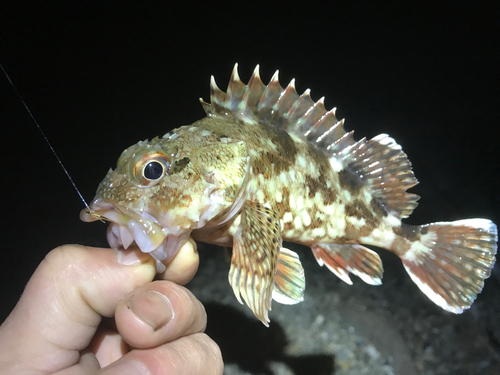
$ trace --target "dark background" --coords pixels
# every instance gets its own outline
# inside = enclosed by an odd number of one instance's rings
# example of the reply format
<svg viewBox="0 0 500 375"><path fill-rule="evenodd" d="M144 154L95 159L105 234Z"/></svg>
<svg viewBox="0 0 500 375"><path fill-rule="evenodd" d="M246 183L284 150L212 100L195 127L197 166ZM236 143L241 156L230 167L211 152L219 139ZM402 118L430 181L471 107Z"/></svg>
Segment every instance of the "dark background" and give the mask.
<svg viewBox="0 0 500 375"><path fill-rule="evenodd" d="M407 222L415 224L484 216L500 224L499 172L500 106L500 5L499 1L469 2L374 2L353 2L323 6L320 2L280 3L233 2L217 8L210 2L192 5L170 2L145 2L131 6L121 3L11 1L0 5L0 60L87 201L91 200L98 184L124 148L142 139L160 136L175 127L191 123L205 115L197 98L209 99L209 75L214 74L220 87L225 89L233 64L238 61L244 83L258 63L265 83L278 68L283 87L295 76L298 92L311 88L314 101L325 95L326 108L338 107L337 116L346 119L346 129L355 129L356 139L388 133L400 143L412 162L419 185L411 191L423 196L419 206ZM79 222L78 214L83 205L5 77L0 77L2 237L0 321L13 307L35 267L51 249L66 242L106 246L104 224ZM393 271L386 265L386 277L407 277L403 272ZM500 271L496 273L487 283L498 285Z"/></svg>

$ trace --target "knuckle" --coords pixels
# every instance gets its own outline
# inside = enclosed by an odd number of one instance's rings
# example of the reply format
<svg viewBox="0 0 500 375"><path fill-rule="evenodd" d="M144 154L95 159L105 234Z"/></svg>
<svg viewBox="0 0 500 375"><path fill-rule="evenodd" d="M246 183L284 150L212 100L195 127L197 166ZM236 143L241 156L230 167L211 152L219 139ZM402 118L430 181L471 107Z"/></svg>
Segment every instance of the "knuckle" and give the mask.
<svg viewBox="0 0 500 375"><path fill-rule="evenodd" d="M181 374L185 375L189 374L218 375L222 375L224 367L222 356L219 346L208 336L203 333L198 333L182 337L174 341L158 347L154 351L149 353L154 355L156 363L160 363L163 371L169 374ZM143 355L148 352L142 352ZM152 373L157 374L153 370Z"/></svg>
<svg viewBox="0 0 500 375"><path fill-rule="evenodd" d="M210 375L222 375L224 366L222 354L220 348L217 343L204 333L199 333L193 336L197 341L200 348L205 357L205 360L209 362L211 367L203 367L211 370Z"/></svg>
<svg viewBox="0 0 500 375"><path fill-rule="evenodd" d="M85 256L85 247L77 245L62 245L50 251L45 257L41 265L48 268L63 271L68 268L72 268L73 264Z"/></svg>
<svg viewBox="0 0 500 375"><path fill-rule="evenodd" d="M188 331L191 333L199 332L203 332L205 330L207 323L207 315L204 307L202 303L193 296L190 304L191 308L189 309L191 318Z"/></svg>
<svg viewBox="0 0 500 375"><path fill-rule="evenodd" d="M199 324L198 331L200 332L204 332L206 328L207 324L207 314L204 306L201 302L197 301L198 302L200 314L201 318L198 319Z"/></svg>

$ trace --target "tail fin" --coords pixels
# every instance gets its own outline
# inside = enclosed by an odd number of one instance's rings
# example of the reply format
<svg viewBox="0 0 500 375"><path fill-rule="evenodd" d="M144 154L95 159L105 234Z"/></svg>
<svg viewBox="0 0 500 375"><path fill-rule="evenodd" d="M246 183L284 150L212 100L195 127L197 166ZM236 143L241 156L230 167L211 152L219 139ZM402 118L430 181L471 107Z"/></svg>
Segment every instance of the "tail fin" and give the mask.
<svg viewBox="0 0 500 375"><path fill-rule="evenodd" d="M477 295L482 289L486 278L490 276L491 270L495 262L495 256L497 249L497 226L492 222L485 219L470 219L451 222L441 222L420 226L420 239L413 242L412 246L401 258L405 268L414 282L432 301L444 309L457 314L470 307Z"/></svg>

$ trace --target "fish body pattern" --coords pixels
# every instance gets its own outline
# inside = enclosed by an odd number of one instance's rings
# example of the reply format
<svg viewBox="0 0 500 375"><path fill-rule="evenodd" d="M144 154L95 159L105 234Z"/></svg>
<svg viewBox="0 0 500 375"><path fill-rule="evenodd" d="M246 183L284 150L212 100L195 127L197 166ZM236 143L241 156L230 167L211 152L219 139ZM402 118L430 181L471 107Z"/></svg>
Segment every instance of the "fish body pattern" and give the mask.
<svg viewBox="0 0 500 375"><path fill-rule="evenodd" d="M229 281L240 304L244 301L266 326L272 299L284 304L294 304L303 300L305 277L298 255L283 246L283 241L297 242L310 247L319 264L324 265L345 282L352 285L350 274L356 275L369 284L381 285L383 269L379 254L362 245L372 245L389 250L399 256L411 278L430 299L445 310L460 313L471 305L492 270L497 247L497 227L487 219L472 219L415 226L401 223L417 205L418 195L405 192L417 184L409 160L398 144L386 134L355 141L352 132L345 132L344 121L336 120L335 109L326 111L322 99L313 103L308 89L301 95L296 93L294 79L285 89L280 86L277 71L267 86L262 83L257 66L248 84L242 83L235 65L226 93L220 90L211 77L211 103L201 102L207 116L191 125L180 127L159 138L137 143L123 152L114 171L110 170L99 186L94 202L80 216L86 221L109 219L108 240L112 248L120 251L134 244L157 260L157 272L162 272L181 246L191 237L199 241L232 247Z"/></svg>

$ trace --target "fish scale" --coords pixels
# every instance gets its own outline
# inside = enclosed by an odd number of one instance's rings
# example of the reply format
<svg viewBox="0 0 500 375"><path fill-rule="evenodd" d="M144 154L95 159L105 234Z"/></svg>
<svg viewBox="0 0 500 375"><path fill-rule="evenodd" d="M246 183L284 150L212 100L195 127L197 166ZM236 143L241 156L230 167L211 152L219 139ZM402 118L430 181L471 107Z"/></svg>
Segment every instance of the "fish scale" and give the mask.
<svg viewBox="0 0 500 375"><path fill-rule="evenodd" d="M240 80L236 64L229 82L227 92L220 90L212 76L210 87L210 104L200 99L207 116L192 124L178 128L159 138L139 142L123 152L115 170L110 170L99 186L94 201L80 215L84 221L111 220L108 241L117 252L135 245L156 259L157 271L162 272L188 238L233 248L228 279L238 300L245 303L264 324L268 326L272 300L287 304L298 303L304 299L305 276L298 254L282 246L284 240L303 244L310 247L319 265L326 267L348 284L352 284L351 273L372 286L382 283L383 265L378 254L363 245L373 245L390 251L398 255L412 280L437 305L450 312L459 313L470 307L493 268L497 246L497 227L488 219L471 219L412 226L402 222L416 207L419 196L406 191L417 184L407 156L395 140L383 133L371 139L354 140L353 132L344 130L345 121L335 118L335 108L326 111L323 98L313 103L308 89L300 95L296 92L294 79L283 89L275 72L268 85L263 84L257 66L247 85Z"/></svg>

